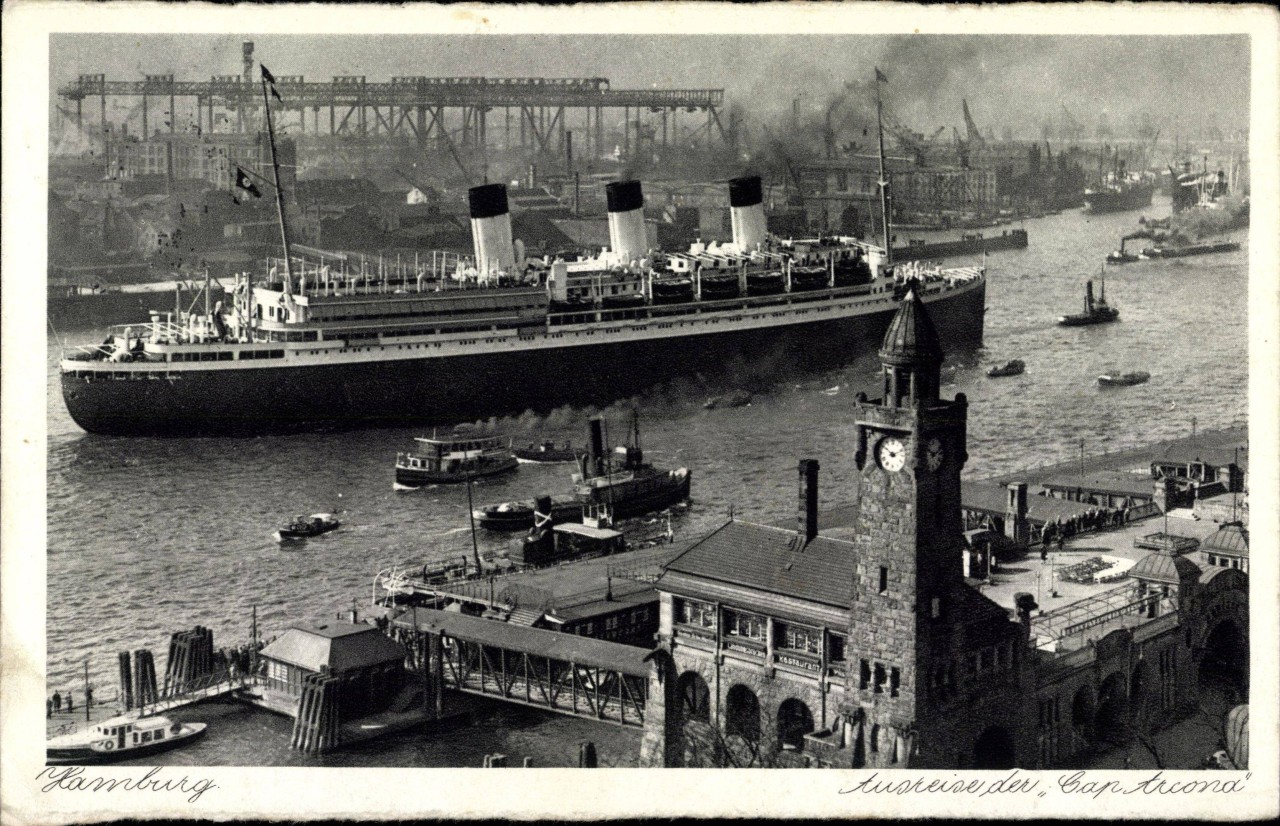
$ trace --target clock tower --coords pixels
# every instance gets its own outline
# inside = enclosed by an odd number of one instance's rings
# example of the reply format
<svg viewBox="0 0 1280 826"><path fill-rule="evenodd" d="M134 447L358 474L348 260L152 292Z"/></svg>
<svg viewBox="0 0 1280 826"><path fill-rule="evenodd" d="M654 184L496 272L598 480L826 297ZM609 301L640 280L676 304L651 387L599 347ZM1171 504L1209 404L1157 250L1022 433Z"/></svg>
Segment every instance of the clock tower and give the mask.
<svg viewBox="0 0 1280 826"><path fill-rule="evenodd" d="M944 358L938 334L915 287L907 295L887 331L879 354L882 365L882 398L870 400L860 393L855 404L856 438L855 462L859 472L855 537L857 560L852 588L845 715L857 731L854 764L890 767L932 767L949 761L921 753L939 687L956 679L952 670L953 620L970 608L970 592L963 579L960 473L966 461L967 402L961 393L953 401L939 398L940 368Z"/></svg>

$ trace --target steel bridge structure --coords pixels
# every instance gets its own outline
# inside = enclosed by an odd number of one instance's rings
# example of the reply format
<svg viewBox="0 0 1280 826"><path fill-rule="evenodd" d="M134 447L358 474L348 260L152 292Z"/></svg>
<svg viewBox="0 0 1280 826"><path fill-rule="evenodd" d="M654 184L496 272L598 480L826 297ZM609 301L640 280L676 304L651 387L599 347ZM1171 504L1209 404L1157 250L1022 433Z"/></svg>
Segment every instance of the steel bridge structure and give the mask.
<svg viewBox="0 0 1280 826"><path fill-rule="evenodd" d="M563 714L631 727L643 727L650 674L654 671L647 649L555 631L525 627L485 618L431 609L416 609L388 619L387 632L407 647L409 667L429 675L434 694L450 689Z"/></svg>
<svg viewBox="0 0 1280 826"><path fill-rule="evenodd" d="M364 76L337 76L327 81L308 80L302 76L276 75L275 88L282 100L272 104L278 125L318 138L415 141L420 145L487 147L496 139L495 126L504 130L506 148L518 147L546 152L565 152L570 114L583 125L574 127L588 155L607 152L606 110L623 110L622 148L628 152L644 138L664 145L677 135L677 115L704 117L707 137L730 143L733 132L721 122L724 89L612 89L607 78L514 78L406 76L371 82ZM182 81L170 74L146 75L140 81L112 81L102 74L87 74L56 89L59 97L74 104L75 125L85 128L85 101L98 101L98 122L106 130L108 98L141 98L141 103L128 117L140 117L143 136L193 130L202 134L257 131L263 100L263 86L247 74L213 76L209 81ZM191 118L190 124L179 128L179 104ZM661 138L656 126L645 124L655 115L661 119ZM167 107L154 114L150 109L155 102Z"/></svg>

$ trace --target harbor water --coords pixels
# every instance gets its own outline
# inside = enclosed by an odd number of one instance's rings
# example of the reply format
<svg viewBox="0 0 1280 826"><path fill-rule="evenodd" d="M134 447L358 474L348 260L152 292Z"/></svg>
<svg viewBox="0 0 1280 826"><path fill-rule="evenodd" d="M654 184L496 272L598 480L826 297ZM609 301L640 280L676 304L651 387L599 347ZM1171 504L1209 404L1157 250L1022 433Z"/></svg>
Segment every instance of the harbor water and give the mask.
<svg viewBox="0 0 1280 826"><path fill-rule="evenodd" d="M213 629L216 648L246 642L253 609L266 639L294 624L326 620L353 606L369 604L374 573L398 561L413 564L471 552L465 486L393 491L394 456L424 432L411 429L334 432L237 439L156 439L88 436L68 418L58 385L57 363L62 341L48 339L48 688L81 692L86 660L94 683L115 690L116 651L150 647L161 671L170 632L200 625ZM1126 448L1191 433L1193 417L1202 430L1247 424L1247 233L1232 238L1246 243L1238 252L1112 267L1106 274L1106 299L1121 310L1118 324L1073 328L1056 326L1058 315L1080 311L1087 278L1097 281L1102 260L1136 224L1138 211L1094 216L1075 210L1026 222L1030 247L989 255L985 347L973 354L950 354L944 366L944 394L965 393L970 401L966 476L988 476L1079 457ZM839 371L756 388L747 374L736 378L753 399L747 407L703 409L709 392L695 382L676 383L604 410L571 409L473 424L476 433L509 435L517 445L544 440L585 442L588 417L603 412L614 445L627 438L631 407L639 405L645 458L660 466L692 469L692 504L672 517L677 538L693 538L729 518L783 523L795 512L797 460L819 458L821 507L847 504L854 474L852 401L859 389L875 393L877 359L869 352ZM536 765L574 765L580 740L596 741L605 765L633 763L639 733L516 707L494 706L465 737L406 735L315 759L288 750L289 721L228 703L188 708L178 716L211 723L203 742L158 758L176 764L478 766L489 751L534 758ZM572 465L525 465L505 479L474 486L476 504L568 491ZM286 519L323 510L340 516L342 529L291 548L276 544L271 533ZM1147 385L1100 389L1095 377L1109 370L1150 372ZM985 369L1016 357L1026 362L1024 375L991 380ZM514 538L479 532L481 551L499 551ZM68 334L71 344L99 342L102 330ZM1158 199L1147 215L1168 214L1168 201Z"/></svg>

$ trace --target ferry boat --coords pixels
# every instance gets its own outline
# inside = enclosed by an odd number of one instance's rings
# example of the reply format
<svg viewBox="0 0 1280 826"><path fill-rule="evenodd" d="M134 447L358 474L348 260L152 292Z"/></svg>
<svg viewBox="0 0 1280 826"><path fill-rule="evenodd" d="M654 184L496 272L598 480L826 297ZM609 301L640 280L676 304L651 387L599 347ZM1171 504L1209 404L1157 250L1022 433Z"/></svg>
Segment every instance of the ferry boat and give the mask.
<svg viewBox="0 0 1280 826"><path fill-rule="evenodd" d="M105 720L79 731L51 738L46 741L46 762L51 765L97 763L140 758L193 742L205 733L206 724L175 722L164 716L141 717L120 716Z"/></svg>
<svg viewBox="0 0 1280 826"><path fill-rule="evenodd" d="M393 261L292 245L282 220L283 257L268 261L266 275L238 274L227 302L214 303L206 291L203 312L153 312L148 325L116 326L101 345L72 348L60 361L61 390L70 416L86 432L122 435L244 434L328 427L443 425L571 405L605 405L681 376L722 374L728 355L754 365L769 365L776 376L838 367L877 347L910 280L929 307L945 349L974 349L982 344L986 283L984 267L944 269L911 264L895 267L885 249L851 237L776 238L767 234L760 177L743 177L729 183L732 242L693 244L686 252L656 253L647 244L640 182L618 181L606 186L610 248L575 258L529 258L512 235L506 188L499 183L475 187L468 192L475 257L438 253Z"/></svg>
<svg viewBox="0 0 1280 826"><path fill-rule="evenodd" d="M453 484L506 473L517 469L518 462L507 440L501 437L448 438L443 439L420 437L414 440L422 446L419 452L398 452L395 467L395 484L402 487L416 487L432 484Z"/></svg>

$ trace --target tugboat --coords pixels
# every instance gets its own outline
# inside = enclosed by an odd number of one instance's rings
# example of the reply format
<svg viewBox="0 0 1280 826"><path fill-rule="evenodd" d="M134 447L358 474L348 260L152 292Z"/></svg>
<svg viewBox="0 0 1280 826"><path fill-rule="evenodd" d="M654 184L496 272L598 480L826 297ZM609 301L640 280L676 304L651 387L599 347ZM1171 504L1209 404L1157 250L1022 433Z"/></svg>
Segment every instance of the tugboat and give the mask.
<svg viewBox="0 0 1280 826"><path fill-rule="evenodd" d="M1105 282L1103 280L1100 297L1095 301L1093 294L1092 281L1087 281L1086 286L1086 293L1083 313L1059 316L1058 323L1063 326L1084 326L1112 322L1118 319L1119 310L1107 304L1105 297Z"/></svg>
<svg viewBox="0 0 1280 826"><path fill-rule="evenodd" d="M329 532L339 527L342 523L330 513L317 513L308 517L298 516L289 523L278 530L275 534L277 541L282 542L303 540Z"/></svg>
<svg viewBox="0 0 1280 826"><path fill-rule="evenodd" d="M483 437L438 439L419 437L414 440L425 447L425 452L419 453L402 452L397 454L395 469L395 481L397 486L412 488L432 484L453 484L509 472L518 467L518 461L508 442L501 437Z"/></svg>
<svg viewBox="0 0 1280 826"><path fill-rule="evenodd" d="M175 722L164 716L137 718L126 716L120 716L105 720L81 731L50 738L46 743L46 762L51 765L97 763L140 758L192 742L205 734L207 724Z"/></svg>
<svg viewBox="0 0 1280 826"><path fill-rule="evenodd" d="M1003 365L992 366L987 372L988 377L1001 377L1021 375L1025 370L1025 363L1019 359L1014 359Z"/></svg>
<svg viewBox="0 0 1280 826"><path fill-rule="evenodd" d="M1106 373L1098 376L1097 383L1102 387L1131 386L1144 383L1148 381L1150 377L1150 373L1143 371L1137 371L1120 374L1112 373Z"/></svg>
<svg viewBox="0 0 1280 826"><path fill-rule="evenodd" d="M638 419L633 420L633 445L617 448L615 455L622 456L621 461L605 455L602 419L593 418L590 423L591 449L580 464L580 473L574 475L573 497L543 497L543 509L533 500L501 503L475 509L473 515L479 526L493 530L528 530L541 522L534 516L549 517L552 524L580 519L584 508L606 506L614 519L624 519L664 509L688 499L692 475L688 469L662 470L644 462L639 442Z"/></svg>
<svg viewBox="0 0 1280 826"><path fill-rule="evenodd" d="M540 444L532 444L523 448L514 448L512 452L519 463L558 463L577 462L584 451L572 447L570 443L566 442L563 447L557 447L552 441L545 441Z"/></svg>

